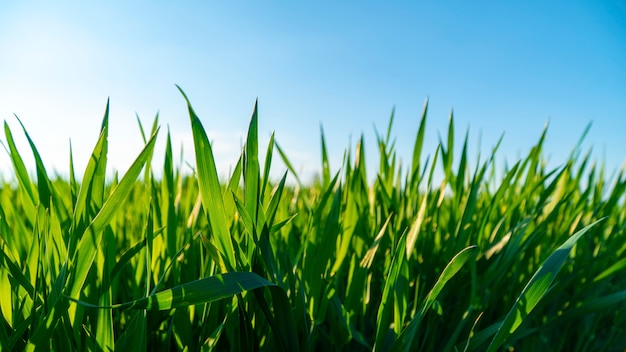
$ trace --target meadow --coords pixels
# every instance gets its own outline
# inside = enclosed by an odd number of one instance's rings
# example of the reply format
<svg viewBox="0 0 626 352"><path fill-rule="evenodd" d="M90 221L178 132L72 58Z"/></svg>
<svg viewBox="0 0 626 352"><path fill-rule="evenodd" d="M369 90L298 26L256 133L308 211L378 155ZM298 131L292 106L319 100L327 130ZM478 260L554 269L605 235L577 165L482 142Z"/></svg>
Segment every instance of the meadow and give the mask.
<svg viewBox="0 0 626 352"><path fill-rule="evenodd" d="M107 175L108 103L101 126L101 133L84 171L77 175L70 153L68 177L50 176L26 127L14 132L5 121L5 147L12 161L14 179L4 180L0 192L0 350L112 351L174 350L185 351L537 351L623 351L626 347L626 179L622 170L613 172L577 148L556 168L547 168L544 155L545 130L531 150L510 165L496 164L497 144L490 155L471 158L466 136L462 145L455 145L454 119L450 119L447 133L435 150L423 150L428 105L417 120L413 157L401 166L391 134L392 116L386 134L377 134L379 165L375 176L368 175L363 140L344 152L342 168L331 170L323 133L319 178L304 184L290 162L289 155L272 136L267 146L259 146L256 103L241 156L229 177L220 180L207 132L181 89L187 103L196 164L193 174L186 173L174 160L170 136L166 133L163 165L152 165L159 128L157 118L150 128L138 123L146 145L126 172ZM296 182L270 178L272 161L281 159ZM26 136L31 150L17 150L14 133ZM35 159L34 173L25 166L26 153Z"/></svg>

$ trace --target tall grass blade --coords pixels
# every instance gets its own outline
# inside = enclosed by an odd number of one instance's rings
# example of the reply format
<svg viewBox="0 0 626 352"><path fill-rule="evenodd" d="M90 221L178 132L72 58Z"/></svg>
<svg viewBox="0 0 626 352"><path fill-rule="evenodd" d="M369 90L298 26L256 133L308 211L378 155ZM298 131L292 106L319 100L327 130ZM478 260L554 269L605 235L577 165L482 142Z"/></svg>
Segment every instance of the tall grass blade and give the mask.
<svg viewBox="0 0 626 352"><path fill-rule="evenodd" d="M262 204L265 199L265 192L267 188L270 177L272 159L274 146L274 133L272 133L269 141L266 153L264 164L264 169L262 177L261 193L259 198Z"/></svg>
<svg viewBox="0 0 626 352"><path fill-rule="evenodd" d="M244 181L245 205L256 224L257 218L257 206L259 203L259 195L260 171L258 155L258 101L255 102L250 122L245 146L244 161Z"/></svg>
<svg viewBox="0 0 626 352"><path fill-rule="evenodd" d="M230 271L236 269L235 253L230 233L227 222L224 205L224 201L216 168L212 149L204 128L192 107L191 104L183 90L177 86L186 101L191 122L194 141L194 145L199 187L205 212L209 220L212 232L212 236L217 241L218 249L223 258L222 267L222 271Z"/></svg>
<svg viewBox="0 0 626 352"><path fill-rule="evenodd" d="M325 138L324 131L322 125L320 125L321 146L322 162L322 188L328 187L330 180L330 167L327 148Z"/></svg>
<svg viewBox="0 0 626 352"><path fill-rule="evenodd" d="M16 116L17 119L21 126L31 148L35 161L37 177L37 187L40 201L43 206L48 209L50 208L50 203L52 195L51 187L51 183L44 165L40 155L35 145L23 124L20 119Z"/></svg>
<svg viewBox="0 0 626 352"><path fill-rule="evenodd" d="M414 180L418 176L421 166L421 158L424 139L425 134L426 120L428 108L428 99L426 99L424 103L423 110L414 144L411 168L412 166L411 175L411 179Z"/></svg>
<svg viewBox="0 0 626 352"><path fill-rule="evenodd" d="M80 238L74 258L72 262L75 266L74 282L70 292L70 297L77 297L82 289L98 249L104 228L121 208L131 189L149 157L153 151L157 136L155 133L151 138L147 144L131 166L115 189L112 190L110 195L87 229L85 235Z"/></svg>
<svg viewBox="0 0 626 352"><path fill-rule="evenodd" d="M290 160L286 154L282 149L278 143L276 141L275 145L283 162L287 168L291 173L296 180L296 181L298 185L302 185L302 183L297 173Z"/></svg>
<svg viewBox="0 0 626 352"><path fill-rule="evenodd" d="M28 198L33 206L39 204L39 200L36 193L32 182L29 176L22 158L19 153L16 146L9 126L5 120L4 126L5 134L7 142L9 149L9 153L19 184L20 182L21 189L25 191L28 196Z"/></svg>
<svg viewBox="0 0 626 352"><path fill-rule="evenodd" d="M72 219L72 227L71 232L75 234L72 239L73 243L70 247L72 251L75 251L75 242L87 226L91 219L99 209L102 204L103 199L105 174L106 170L108 146L109 101L107 101L104 117L101 126L101 130L99 138L93 150L82 177L82 181L74 208L74 213Z"/></svg>

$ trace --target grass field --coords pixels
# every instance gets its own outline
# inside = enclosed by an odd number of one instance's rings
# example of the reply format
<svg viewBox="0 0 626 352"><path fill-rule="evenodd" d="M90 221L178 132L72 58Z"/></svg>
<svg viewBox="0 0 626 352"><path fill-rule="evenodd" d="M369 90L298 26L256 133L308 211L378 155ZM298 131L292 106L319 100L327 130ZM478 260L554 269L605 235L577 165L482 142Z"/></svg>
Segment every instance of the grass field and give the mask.
<svg viewBox="0 0 626 352"><path fill-rule="evenodd" d="M495 164L497 149L470 165L467 144L454 145L454 120L450 119L448 135L435 150L422 151L428 106L417 126L413 157L401 168L389 130L377 140L380 163L376 177L367 174L362 139L354 150L346 149L340 171L330 169L323 134L321 138L322 158L318 180L303 185L289 163L289 150L282 150L272 137L266 147L258 144L256 104L250 122L246 142L232 175L220 181L206 131L187 100L195 150L196 170L187 176L175 162L168 134L164 151L155 151L159 120L149 129L140 126L146 146L124 174L107 175L108 105L103 119L100 134L84 172L77 174L70 155L68 178L50 177L25 127L18 133L27 136L31 151L17 150L12 129L5 123L5 145L14 166L14 179L5 181L0 191L0 350L106 351L110 350L359 351L623 351L626 347L626 179L622 171L615 175L577 149L556 169L547 169L544 157L545 131L527 155L509 166ZM272 160L281 159L297 182L269 178ZM37 172L29 173L22 158L26 153L34 155ZM152 165L153 153L164 153L164 165ZM443 173L443 182L435 181L435 171Z"/></svg>

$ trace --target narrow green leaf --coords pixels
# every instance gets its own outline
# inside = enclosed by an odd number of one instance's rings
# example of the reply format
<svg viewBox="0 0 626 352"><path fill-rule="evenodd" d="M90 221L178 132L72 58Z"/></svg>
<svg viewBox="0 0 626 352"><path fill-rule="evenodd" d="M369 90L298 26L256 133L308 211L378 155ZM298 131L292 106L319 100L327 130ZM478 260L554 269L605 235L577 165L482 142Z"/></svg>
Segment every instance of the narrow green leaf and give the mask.
<svg viewBox="0 0 626 352"><path fill-rule="evenodd" d="M282 149L278 143L274 143L280 155L282 160L288 169L292 174L296 180L296 181L298 185L302 185L302 183L295 169L287 156Z"/></svg>
<svg viewBox="0 0 626 352"><path fill-rule="evenodd" d="M21 186L26 192L33 206L39 204L39 200L36 192L35 194L34 186L29 176L24 163L18 151L16 146L9 126L5 120L4 126L5 134L7 139L7 143L9 148L9 154L19 182Z"/></svg>
<svg viewBox="0 0 626 352"><path fill-rule="evenodd" d="M556 250L552 253L535 273L526 286L501 324L488 349L488 352L496 351L517 328L522 324L525 319L532 311L549 289L558 272L569 255L572 248L583 235L602 220L598 220L575 233Z"/></svg>
<svg viewBox="0 0 626 352"><path fill-rule="evenodd" d="M392 259L392 263L386 278L380 305L377 312L375 342L373 351L379 351L385 349L384 343L390 327L394 307L393 300L396 282L398 279L401 267L405 261L406 239L406 233L401 236L401 237Z"/></svg>
<svg viewBox="0 0 626 352"><path fill-rule="evenodd" d="M421 169L421 164L420 164L423 145L425 132L427 112L428 110L428 99L426 99L424 105L422 114L418 130L414 145L412 158L411 171L411 180L413 180L412 185L419 174L419 170Z"/></svg>
<svg viewBox="0 0 626 352"><path fill-rule="evenodd" d="M157 134L154 134L124 176L118 185L112 190L110 195L79 241L74 258L72 262L75 266L75 276L70 295L72 297L77 297L83 287L86 278L91 267L102 236L102 231L116 213L121 209L124 202L146 162L153 151L156 140Z"/></svg>
<svg viewBox="0 0 626 352"><path fill-rule="evenodd" d="M330 168L328 155L324 132L323 127L320 123L321 146L322 158L322 188L326 188L330 182Z"/></svg>
<svg viewBox="0 0 626 352"><path fill-rule="evenodd" d="M46 170L44 166L40 155L35 145L22 122L17 116L15 116L20 124L31 148L35 161L37 177L37 186L39 197L38 197L41 203L45 208L49 209L52 195L51 187L51 183Z"/></svg>
<svg viewBox="0 0 626 352"><path fill-rule="evenodd" d="M437 298L442 290L451 278L452 279L465 264L468 261L476 256L478 249L476 246L471 246L464 249L454 256L445 268L422 304L419 312L411 321L408 326L404 329L390 349L390 351L409 351L422 320Z"/></svg>
<svg viewBox="0 0 626 352"><path fill-rule="evenodd" d="M290 323L291 327L287 326L283 327L286 333L295 337L288 299L284 290L278 286L251 272L229 272L197 280L164 290L146 297L129 302L107 306L95 305L69 297L72 302L88 308L111 309L170 310L170 309L213 302L232 297L245 292L266 287L270 289L273 299L275 314L284 319L281 323ZM287 345L298 350L297 340L293 340Z"/></svg>
<svg viewBox="0 0 626 352"><path fill-rule="evenodd" d="M96 201L95 193L103 194L103 190L97 192L96 189L104 188L104 176L97 176L106 171L108 144L108 122L109 102L107 101L104 118L103 117L102 127L99 138L93 150L82 177L82 183L79 189L73 213L71 233L81 234L89 223L90 211L96 211L99 209L90 209ZM75 251L75 242L70 247L72 251ZM74 235L72 241L78 241L78 236Z"/></svg>
<svg viewBox="0 0 626 352"><path fill-rule="evenodd" d="M274 224L275 217L279 207L282 194L285 188L285 184L287 175L286 171L279 183L275 186L271 193L271 197L269 203L265 212L266 214L266 220L269 226L273 226Z"/></svg>
<svg viewBox="0 0 626 352"><path fill-rule="evenodd" d="M219 251L225 261L223 271L233 270L236 266L235 255L234 249L226 217L223 197L211 145L206 134L205 130L193 109L187 97L181 88L177 86L187 103L190 118L192 127L193 136L199 187L203 206L209 220L213 236L217 241Z"/></svg>
<svg viewBox="0 0 626 352"><path fill-rule="evenodd" d="M136 311L133 316L128 326L115 343L115 349L122 351L147 351L147 315L146 311Z"/></svg>
<svg viewBox="0 0 626 352"><path fill-rule="evenodd" d="M244 161L243 165L244 169L243 173L244 177L244 204L256 225L258 220L259 196L260 170L258 156L258 101L255 101L253 111L248 130L247 140L245 146Z"/></svg>
<svg viewBox="0 0 626 352"><path fill-rule="evenodd" d="M626 267L626 258L622 258L603 271L603 272L596 276L593 281L597 282L612 276L618 273L623 273L623 271Z"/></svg>
<svg viewBox="0 0 626 352"><path fill-rule="evenodd" d="M428 193L425 193L422 200L417 216L410 229L407 236L406 247L406 255L407 259L410 259L411 254L414 248L417 237L423 223L427 207Z"/></svg>
<svg viewBox="0 0 626 352"><path fill-rule="evenodd" d="M260 201L262 205L265 200L265 192L269 181L271 168L272 159L274 144L274 133L272 133L269 141L266 153L264 165L264 170L262 178L263 182L261 188Z"/></svg>

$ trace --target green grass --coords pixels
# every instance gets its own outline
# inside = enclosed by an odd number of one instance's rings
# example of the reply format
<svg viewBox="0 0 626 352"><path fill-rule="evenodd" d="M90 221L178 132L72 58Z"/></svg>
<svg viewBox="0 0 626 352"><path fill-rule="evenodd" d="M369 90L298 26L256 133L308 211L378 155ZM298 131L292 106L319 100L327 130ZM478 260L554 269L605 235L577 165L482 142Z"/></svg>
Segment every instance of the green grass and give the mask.
<svg viewBox="0 0 626 352"><path fill-rule="evenodd" d="M201 121L184 94L193 134L196 169L190 176L175 166L169 133L166 137L163 166L151 164L159 131L157 117L149 131L139 122L145 146L129 169L121 175L107 175L108 103L99 136L85 170L77 175L70 152L69 178L50 177L24 125L21 131L29 142L30 151L18 151L11 128L5 123L5 146L14 167L14 179L4 182L0 191L0 350L201 350L496 351L500 350L615 351L625 350L626 322L626 179L622 171L612 177L587 154L581 157L577 147L559 168L548 169L544 157L545 130L529 153L509 167L495 164L498 147L471 166L466 135L460 153L455 152L454 121L451 117L447 136L434 151L423 151L427 105L418 126L410 165L402 167L391 136L392 117L385 135L376 134L380 164L373 178L367 171L363 137L354 150L346 149L341 170L331 170L322 131L320 177L304 185L289 161L289 154L272 137L264 150L258 143L258 117L255 103L244 148L230 178L219 180L211 145ZM296 181L294 185L270 177L272 158L281 158ZM36 169L32 175L25 166L23 153L33 153ZM441 183L434 178L438 171L444 174Z"/></svg>

